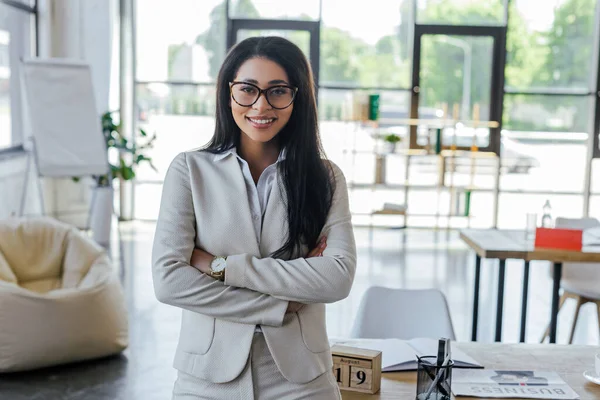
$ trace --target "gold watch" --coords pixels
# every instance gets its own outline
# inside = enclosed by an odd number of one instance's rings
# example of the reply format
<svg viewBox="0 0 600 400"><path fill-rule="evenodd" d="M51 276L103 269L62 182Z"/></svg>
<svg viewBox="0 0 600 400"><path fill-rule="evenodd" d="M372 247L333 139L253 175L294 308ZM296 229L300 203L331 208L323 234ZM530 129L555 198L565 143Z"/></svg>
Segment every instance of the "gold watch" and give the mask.
<svg viewBox="0 0 600 400"><path fill-rule="evenodd" d="M222 281L226 280L225 279L225 275L226 261L227 257L219 256L215 256L210 265L210 271L209 275L215 279Z"/></svg>

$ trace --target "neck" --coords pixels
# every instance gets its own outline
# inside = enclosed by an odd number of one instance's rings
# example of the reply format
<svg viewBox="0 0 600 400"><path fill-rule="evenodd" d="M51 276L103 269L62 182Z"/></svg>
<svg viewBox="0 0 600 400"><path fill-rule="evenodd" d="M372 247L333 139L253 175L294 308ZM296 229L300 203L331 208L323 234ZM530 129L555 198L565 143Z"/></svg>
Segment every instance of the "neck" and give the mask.
<svg viewBox="0 0 600 400"><path fill-rule="evenodd" d="M241 133L240 147L237 150L239 156L247 162L250 168L252 174L256 181L265 168L277 161L280 151L280 147L278 141L274 139L266 143L256 142L251 140L243 133Z"/></svg>

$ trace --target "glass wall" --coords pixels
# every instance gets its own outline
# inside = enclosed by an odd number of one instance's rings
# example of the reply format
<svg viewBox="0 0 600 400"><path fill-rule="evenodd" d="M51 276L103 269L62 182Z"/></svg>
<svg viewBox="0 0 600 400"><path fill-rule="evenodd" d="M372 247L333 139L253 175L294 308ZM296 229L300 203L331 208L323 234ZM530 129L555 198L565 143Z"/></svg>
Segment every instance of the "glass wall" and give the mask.
<svg viewBox="0 0 600 400"><path fill-rule="evenodd" d="M417 6L417 22L423 24L475 25L505 25L505 13L504 0L489 0L484 2L476 0L416 0Z"/></svg>
<svg viewBox="0 0 600 400"><path fill-rule="evenodd" d="M18 69L20 61L23 57L31 57L34 50L34 27L35 15L33 10L23 5L23 9L0 2L0 150L17 145L22 143L20 85Z"/></svg>
<svg viewBox="0 0 600 400"><path fill-rule="evenodd" d="M598 68L593 46L599 46L597 12L599 0L496 0L485 2L474 0L378 0L354 2L351 7L343 0L276 1L272 0L178 0L168 3L157 0L137 1L137 103L139 124L158 137L151 155L159 172L146 167L138 172L136 218L156 219L158 200L151 206L147 198L158 199L162 180L171 159L179 152L204 145L214 130L214 81L226 52L227 19L320 21L319 78L319 110L321 134L327 155L342 167L350 184L352 209L356 223L372 223L370 213L386 202L409 203L409 226L492 227L497 201L499 227L523 227L526 212L538 212L548 198L556 215L579 216L584 214L588 145L594 124ZM414 30L415 24L463 26L507 26L505 57L502 129L499 134L500 166L494 157L485 154L459 159L445 158L445 173L440 176L441 158L429 155L412 155L408 164L404 155L409 145L406 119L410 117ZM452 114L452 103L458 103L461 119L490 119L492 64L492 37L461 35L429 35L422 40L420 118L438 120ZM356 122L353 108L358 100L372 94L380 94L380 119L377 125ZM486 129L458 125L451 135L471 142L474 135L479 148L499 139ZM266 29L239 31L237 37L272 34L290 37L309 55L309 33ZM600 211L600 167L593 161L590 214ZM382 137L393 134L402 139L390 155ZM418 144L426 147L432 132L422 127L418 128ZM461 207L467 192L472 192L470 218L466 218ZM374 222L386 225L401 225L402 219L380 218ZM450 138L443 136L444 144L450 144ZM380 175L383 164L385 179Z"/></svg>
<svg viewBox="0 0 600 400"><path fill-rule="evenodd" d="M517 167L513 172L500 177L501 192L499 222L501 227L522 227L525 212L541 212L544 201L550 200L555 215L581 217L584 213L585 176L588 165L588 138L593 129L595 92L598 63L593 56L598 43L594 25L598 4L597 0L553 0L545 2L534 2L527 0L514 0L509 9L507 56L505 74L505 88L502 141L504 152L503 161L510 157Z"/></svg>

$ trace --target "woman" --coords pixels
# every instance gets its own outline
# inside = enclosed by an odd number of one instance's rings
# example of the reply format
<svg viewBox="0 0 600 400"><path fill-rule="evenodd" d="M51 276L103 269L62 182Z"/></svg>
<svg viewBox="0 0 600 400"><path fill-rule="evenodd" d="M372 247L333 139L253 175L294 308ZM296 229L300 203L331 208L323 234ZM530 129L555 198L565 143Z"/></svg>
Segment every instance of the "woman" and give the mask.
<svg viewBox="0 0 600 400"><path fill-rule="evenodd" d="M166 175L153 249L153 276L156 295L160 301L183 309L181 332L174 363L179 375L174 388L174 399L337 399L341 397L332 373L332 363L325 323L325 304L345 298L349 293L354 277L356 253L345 181L338 167L323 159L318 132L314 83L308 62L299 48L282 37L265 37L243 40L228 53L218 75L215 135L204 150L181 153L173 161Z"/></svg>

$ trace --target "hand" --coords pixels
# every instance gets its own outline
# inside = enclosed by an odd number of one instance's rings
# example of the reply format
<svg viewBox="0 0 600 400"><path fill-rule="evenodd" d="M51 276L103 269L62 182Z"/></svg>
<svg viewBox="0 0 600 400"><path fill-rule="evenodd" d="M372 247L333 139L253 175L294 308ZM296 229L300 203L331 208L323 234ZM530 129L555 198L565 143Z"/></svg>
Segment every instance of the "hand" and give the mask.
<svg viewBox="0 0 600 400"><path fill-rule="evenodd" d="M193 267L206 274L210 274L210 266L214 258L213 255L199 248L195 248L193 251L190 263Z"/></svg>
<svg viewBox="0 0 600 400"><path fill-rule="evenodd" d="M287 308L286 313L286 314L291 313L295 313L299 311L304 305L304 304L292 301L290 301Z"/></svg>
<svg viewBox="0 0 600 400"><path fill-rule="evenodd" d="M309 252L305 258L316 257L321 256L323 255L323 251L326 249L327 245L327 239L324 235L324 237L321 237L317 243L315 248Z"/></svg>

